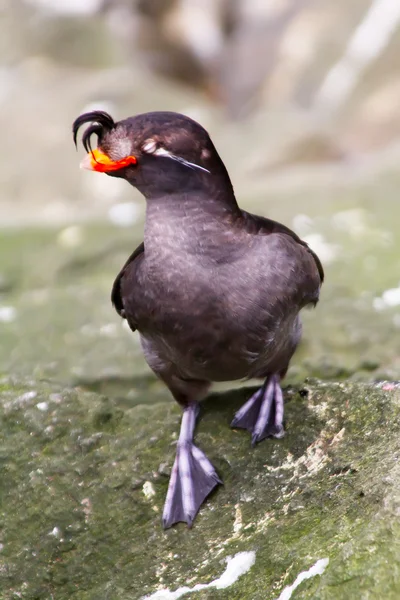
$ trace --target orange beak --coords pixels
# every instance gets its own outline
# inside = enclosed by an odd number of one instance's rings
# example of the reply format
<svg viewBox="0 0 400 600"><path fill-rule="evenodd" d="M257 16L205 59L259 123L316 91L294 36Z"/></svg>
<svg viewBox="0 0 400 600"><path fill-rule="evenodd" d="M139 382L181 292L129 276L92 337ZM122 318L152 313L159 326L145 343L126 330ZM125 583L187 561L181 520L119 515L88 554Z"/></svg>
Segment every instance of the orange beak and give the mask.
<svg viewBox="0 0 400 600"><path fill-rule="evenodd" d="M105 154L100 149L95 149L84 157L80 164L80 168L100 172L106 172L115 171L138 162L135 156L129 156L117 161L113 160Z"/></svg>

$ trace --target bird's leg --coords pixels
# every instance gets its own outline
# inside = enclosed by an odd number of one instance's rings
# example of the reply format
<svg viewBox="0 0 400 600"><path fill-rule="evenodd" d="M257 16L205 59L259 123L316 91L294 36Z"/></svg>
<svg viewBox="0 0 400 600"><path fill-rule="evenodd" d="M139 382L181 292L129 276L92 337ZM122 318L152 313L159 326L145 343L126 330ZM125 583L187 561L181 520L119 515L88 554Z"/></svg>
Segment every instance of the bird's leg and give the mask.
<svg viewBox="0 0 400 600"><path fill-rule="evenodd" d="M190 527L202 503L215 486L222 483L213 466L204 453L192 443L196 419L199 409L197 403L192 403L184 408L175 460L172 471L163 512L163 525L165 529L180 521L184 521Z"/></svg>
<svg viewBox="0 0 400 600"><path fill-rule="evenodd" d="M284 433L283 425L284 403L278 375L274 374L267 377L263 385L241 408L236 414L231 424L231 427L248 429L252 434L252 446L267 437L272 436L278 438L283 437Z"/></svg>

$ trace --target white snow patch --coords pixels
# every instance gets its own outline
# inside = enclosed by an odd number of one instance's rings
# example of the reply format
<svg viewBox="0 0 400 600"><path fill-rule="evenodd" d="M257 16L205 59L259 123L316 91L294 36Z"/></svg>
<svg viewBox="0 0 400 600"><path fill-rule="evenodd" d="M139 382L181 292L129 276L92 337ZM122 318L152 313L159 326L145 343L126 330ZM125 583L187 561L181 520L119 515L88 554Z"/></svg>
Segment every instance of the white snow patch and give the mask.
<svg viewBox="0 0 400 600"><path fill-rule="evenodd" d="M14 321L16 317L17 313L15 308L10 306L0 306L0 322L7 323Z"/></svg>
<svg viewBox="0 0 400 600"><path fill-rule="evenodd" d="M373 303L373 307L378 311L385 310L383 309L394 307L400 305L400 283L399 287L393 288L388 289L384 291L381 297L374 298Z"/></svg>
<svg viewBox="0 0 400 600"><path fill-rule="evenodd" d="M279 597L278 600L290 600L294 591L303 581L313 577L317 575L322 575L329 563L329 558L319 559L308 571L301 572L296 578L293 584L284 588Z"/></svg>
<svg viewBox="0 0 400 600"><path fill-rule="evenodd" d="M136 204L132 202L124 202L116 204L109 209L108 214L110 221L117 226L126 227L130 226L135 223L138 219L141 213L141 208Z"/></svg>
<svg viewBox="0 0 400 600"><path fill-rule="evenodd" d="M142 598L142 600L176 600L186 594L210 588L221 589L227 588L234 584L242 575L249 571L254 564L256 555L254 551L247 551L236 554L234 557L228 557L225 571L219 578L207 584L197 584L191 588L185 586L180 588L175 591L166 590L160 590L149 596Z"/></svg>

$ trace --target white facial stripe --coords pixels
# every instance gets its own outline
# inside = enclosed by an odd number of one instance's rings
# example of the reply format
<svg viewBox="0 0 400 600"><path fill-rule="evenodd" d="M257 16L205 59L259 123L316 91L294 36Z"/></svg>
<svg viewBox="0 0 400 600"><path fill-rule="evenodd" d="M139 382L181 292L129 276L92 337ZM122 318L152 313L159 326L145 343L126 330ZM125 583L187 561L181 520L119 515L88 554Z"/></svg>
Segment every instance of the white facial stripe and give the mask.
<svg viewBox="0 0 400 600"><path fill-rule="evenodd" d="M180 157L173 154L164 148L160 147L154 150L153 153L154 155L166 157L176 161L192 169L198 169L210 174L209 170L199 165L190 162Z"/></svg>
<svg viewBox="0 0 400 600"><path fill-rule="evenodd" d="M179 157L174 157L176 156L172 157L179 162L189 167L189 168L198 169L203 171L207 173L209 173L211 172L207 169L201 166L194 163L192 163L183 159Z"/></svg>

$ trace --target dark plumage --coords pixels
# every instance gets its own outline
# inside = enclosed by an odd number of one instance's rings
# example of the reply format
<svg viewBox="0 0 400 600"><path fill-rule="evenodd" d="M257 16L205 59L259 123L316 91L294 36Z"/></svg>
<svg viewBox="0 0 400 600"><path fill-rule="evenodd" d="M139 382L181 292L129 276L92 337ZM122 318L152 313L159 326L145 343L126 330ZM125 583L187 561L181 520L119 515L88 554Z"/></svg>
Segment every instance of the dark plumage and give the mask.
<svg viewBox="0 0 400 600"><path fill-rule="evenodd" d="M299 312L303 307L317 303L324 272L319 259L295 233L280 223L242 211L237 204L228 173L206 131L197 123L185 116L166 112L148 113L117 122L104 112L93 112L79 117L73 125L74 141L81 124L92 123L83 136L84 146L89 153L82 163L84 167L124 178L143 193L147 202L144 242L131 255L116 279L112 291L112 301L118 313L127 320L132 330L138 330L146 360L157 376L163 380L184 410L176 458L172 472L163 517L165 528L179 521L192 522L206 496L220 481L212 465L202 451L192 444L199 401L205 396L211 382L256 377L264 379L264 384L236 414L231 426L249 429L254 444L268 436L282 437L283 433L283 399L280 384L301 336ZM92 133L98 136L98 149L92 150L90 140Z"/></svg>

